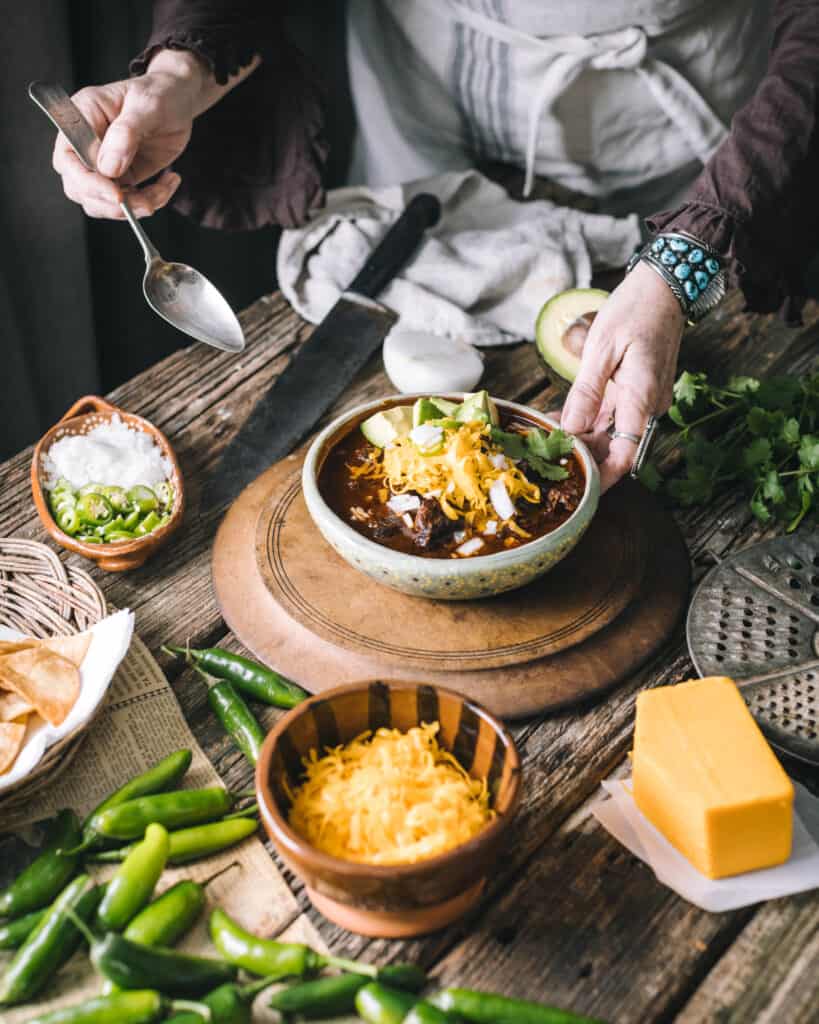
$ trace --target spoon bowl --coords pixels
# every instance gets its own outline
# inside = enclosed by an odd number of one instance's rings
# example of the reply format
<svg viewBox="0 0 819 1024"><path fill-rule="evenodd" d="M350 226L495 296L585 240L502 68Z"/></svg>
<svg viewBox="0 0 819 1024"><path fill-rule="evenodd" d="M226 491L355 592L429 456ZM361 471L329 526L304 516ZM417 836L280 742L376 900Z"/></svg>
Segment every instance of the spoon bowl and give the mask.
<svg viewBox="0 0 819 1024"><path fill-rule="evenodd" d="M214 285L198 271L184 264L164 261L156 257L148 263L143 281L143 291L147 302L156 313L175 327L200 341L227 352L239 353L243 350L245 342L240 324L226 300Z"/></svg>

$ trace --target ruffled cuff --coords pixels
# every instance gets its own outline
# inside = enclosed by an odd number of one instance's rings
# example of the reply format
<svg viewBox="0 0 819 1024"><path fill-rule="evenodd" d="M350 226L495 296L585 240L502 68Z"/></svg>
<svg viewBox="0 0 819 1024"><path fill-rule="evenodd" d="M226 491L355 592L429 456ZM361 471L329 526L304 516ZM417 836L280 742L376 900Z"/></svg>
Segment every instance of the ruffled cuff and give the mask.
<svg viewBox="0 0 819 1024"><path fill-rule="evenodd" d="M316 76L301 54L287 41L273 3L245 4L169 3L156 4L154 30L147 47L131 64L132 74L143 74L154 54L162 48L191 50L209 64L218 83L224 84L259 53L263 63L218 103L195 120L189 145L173 166L183 180L171 204L177 211L207 227L225 230L250 230L274 224L287 228L302 226L324 201L322 173L329 149L323 135L322 95ZM219 20L211 8L219 6Z"/></svg>

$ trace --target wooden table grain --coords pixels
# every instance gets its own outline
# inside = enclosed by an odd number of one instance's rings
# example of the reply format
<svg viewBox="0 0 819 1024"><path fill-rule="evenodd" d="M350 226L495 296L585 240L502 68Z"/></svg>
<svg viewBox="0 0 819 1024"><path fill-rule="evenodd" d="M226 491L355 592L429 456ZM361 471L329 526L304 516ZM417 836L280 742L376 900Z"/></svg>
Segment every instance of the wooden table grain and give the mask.
<svg viewBox="0 0 819 1024"><path fill-rule="evenodd" d="M643 688L684 679L693 672L681 631L655 659L604 699L588 706L536 718L513 727L525 767L525 796L508 851L476 912L449 929L422 940L395 942L357 938L330 925L313 912L297 881L284 871L302 909L335 952L383 963L403 958L419 961L442 983L490 989L549 1002L620 1024L649 1024L662 1021L805 1024L819 1019L819 893L810 893L724 914L707 914L679 899L597 825L587 812L602 779L622 765L631 742L635 695ZM110 602L136 611L138 632L163 665L195 735L230 788L250 786L252 770L209 715L198 680L160 653L160 644L171 641L242 648L222 621L210 587L210 553L217 521L200 510L201 483L252 407L311 331L276 293L259 299L241 317L248 343L242 355L230 356L196 345L176 353L111 393L113 402L154 422L175 445L188 486L189 509L185 526L172 542L142 569L118 576L91 570ZM804 326L790 329L774 317L745 314L739 294L734 294L685 338L681 366L725 375L808 371L818 360L819 304L808 304ZM690 552L695 583L709 567L711 554L723 555L769 535L754 522L741 495L725 495L708 506L677 513ZM495 394L546 410L560 406L566 386L551 377L531 344L486 352L486 386ZM34 513L28 478L30 449L0 465L0 534L48 541ZM366 367L332 415L344 407L392 391L377 357ZM658 446L666 470L674 466L677 455L666 438ZM264 722L269 726L279 713L269 709Z"/></svg>

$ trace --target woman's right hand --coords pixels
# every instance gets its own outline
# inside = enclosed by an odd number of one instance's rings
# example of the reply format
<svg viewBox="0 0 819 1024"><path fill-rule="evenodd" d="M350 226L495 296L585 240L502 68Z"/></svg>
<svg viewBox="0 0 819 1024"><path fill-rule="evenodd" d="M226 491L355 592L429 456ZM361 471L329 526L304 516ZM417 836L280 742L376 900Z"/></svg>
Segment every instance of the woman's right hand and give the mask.
<svg viewBox="0 0 819 1024"><path fill-rule="evenodd" d="M204 98L208 92L209 69L194 54L184 51L161 50L153 60L147 72L142 76L101 86L83 88L72 99L91 124L101 140L95 173L86 169L62 134L58 134L53 153L53 167L61 177L66 196L81 205L87 215L97 218L124 219L119 203L124 193L136 217L148 216L167 204L180 184L180 176L166 169L183 152L190 138L193 120L209 104ZM141 188L135 186L160 173L157 180Z"/></svg>

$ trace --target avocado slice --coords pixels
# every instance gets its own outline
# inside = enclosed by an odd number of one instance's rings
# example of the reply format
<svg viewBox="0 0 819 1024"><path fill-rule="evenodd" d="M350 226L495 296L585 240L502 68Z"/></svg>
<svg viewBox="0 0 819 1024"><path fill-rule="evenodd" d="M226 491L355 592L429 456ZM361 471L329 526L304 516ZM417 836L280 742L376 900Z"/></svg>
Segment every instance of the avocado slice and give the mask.
<svg viewBox="0 0 819 1024"><path fill-rule="evenodd" d="M429 401L437 408L444 417L452 417L455 411L458 407L458 404L440 397L432 397Z"/></svg>
<svg viewBox="0 0 819 1024"><path fill-rule="evenodd" d="M469 422L478 421L498 425L499 418L496 406L487 391L483 390L479 392L465 395L464 400L454 411L454 418L460 422Z"/></svg>
<svg viewBox="0 0 819 1024"><path fill-rule="evenodd" d="M570 382L575 380L579 368L583 345L589 326L609 295L607 291L599 289L570 289L556 295L545 304L538 315L535 329L536 341L540 354L547 364L561 377Z"/></svg>
<svg viewBox="0 0 819 1024"><path fill-rule="evenodd" d="M362 423L360 429L367 440L376 447L383 448L399 437L407 436L413 428L413 409L409 406L398 406L374 414Z"/></svg>
<svg viewBox="0 0 819 1024"><path fill-rule="evenodd" d="M424 397L416 400L412 410L412 419L413 427L418 426L429 420L433 420L441 418L442 412L432 399Z"/></svg>

